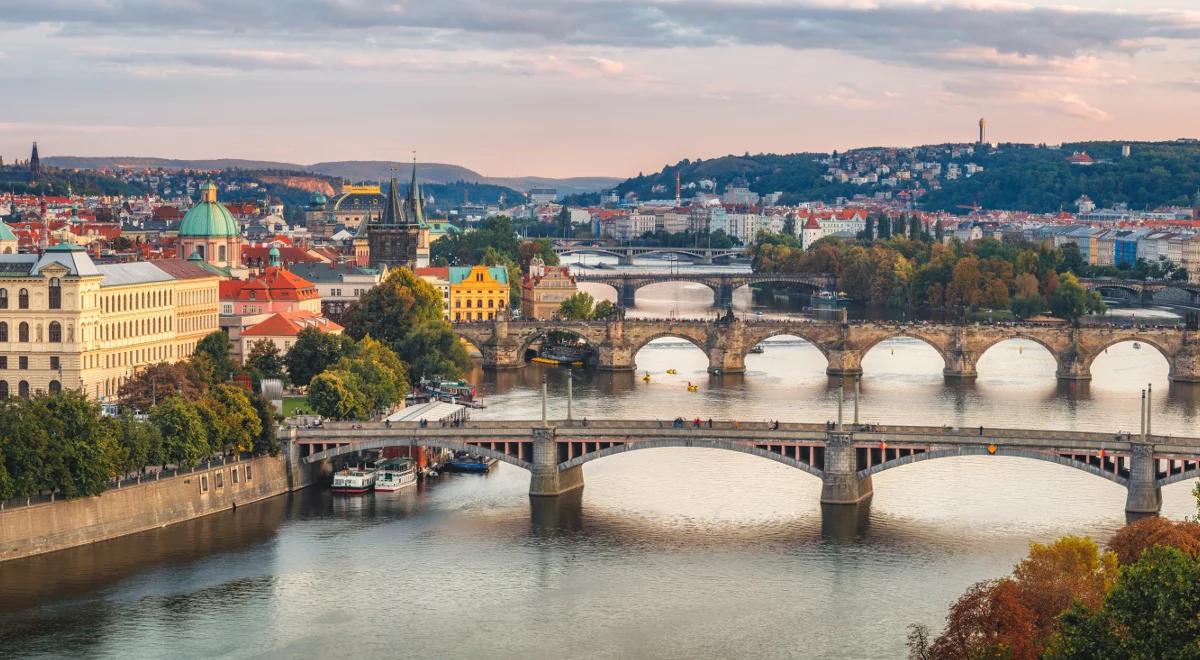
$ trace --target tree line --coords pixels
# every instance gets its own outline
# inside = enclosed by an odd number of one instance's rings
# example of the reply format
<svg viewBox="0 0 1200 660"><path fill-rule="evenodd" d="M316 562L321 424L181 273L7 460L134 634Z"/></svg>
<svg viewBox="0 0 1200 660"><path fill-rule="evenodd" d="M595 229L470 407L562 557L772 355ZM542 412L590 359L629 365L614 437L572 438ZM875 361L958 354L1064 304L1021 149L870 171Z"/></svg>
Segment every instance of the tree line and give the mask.
<svg viewBox="0 0 1200 660"><path fill-rule="evenodd" d="M1016 566L1009 577L975 583L949 608L944 629L934 638L924 624L910 625L908 641L910 659L935 660L968 658L1053 659L1138 658L1200 658L1200 522L1192 520L1175 521L1155 516L1134 522L1117 531L1103 552L1090 538L1067 536L1047 545L1031 544L1029 555ZM1200 485L1194 491L1200 505Z"/></svg>
<svg viewBox="0 0 1200 660"><path fill-rule="evenodd" d="M838 288L856 301L873 305L930 307L962 315L979 310L1006 311L1021 319L1048 312L1073 320L1090 313L1102 313L1107 310L1098 293L1085 291L1077 276L1086 266L1074 243L1055 248L1048 243L1011 242L988 238L966 243L953 239L944 243L915 227L916 239L906 234L855 242L824 237L805 251L794 237L763 233L751 251L755 273L829 273L836 276Z"/></svg>
<svg viewBox="0 0 1200 660"><path fill-rule="evenodd" d="M104 415L99 404L79 392L69 390L0 402L0 500L50 492L72 497L100 494L109 486L114 477L144 470L151 466L191 467L212 456L243 453L277 454L274 411L268 400L226 380L232 369L226 336L219 331L201 340L193 357L184 362L151 364L121 386L122 415Z"/></svg>

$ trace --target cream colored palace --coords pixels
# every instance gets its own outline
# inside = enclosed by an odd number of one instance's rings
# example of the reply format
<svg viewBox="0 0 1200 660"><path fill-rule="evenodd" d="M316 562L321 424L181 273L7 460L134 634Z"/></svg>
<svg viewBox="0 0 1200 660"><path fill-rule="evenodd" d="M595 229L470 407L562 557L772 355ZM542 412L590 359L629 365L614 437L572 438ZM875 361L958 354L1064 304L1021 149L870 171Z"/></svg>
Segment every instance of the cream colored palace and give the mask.
<svg viewBox="0 0 1200 660"><path fill-rule="evenodd" d="M42 254L0 254L0 398L75 388L100 401L115 400L121 384L140 368L158 362L172 362L189 357L200 339L218 329L218 276L191 262L174 260L96 266L81 247L65 243L50 247Z"/></svg>

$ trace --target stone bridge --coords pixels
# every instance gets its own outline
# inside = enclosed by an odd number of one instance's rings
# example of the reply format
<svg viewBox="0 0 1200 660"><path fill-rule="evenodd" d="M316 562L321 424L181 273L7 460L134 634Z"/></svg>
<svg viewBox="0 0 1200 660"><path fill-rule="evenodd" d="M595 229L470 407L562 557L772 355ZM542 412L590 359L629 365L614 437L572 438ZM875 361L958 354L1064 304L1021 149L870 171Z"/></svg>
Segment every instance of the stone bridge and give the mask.
<svg viewBox="0 0 1200 660"><path fill-rule="evenodd" d="M1200 438L974 427L968 428L790 423L770 424L721 421L686 422L681 428L663 420L554 421L555 427L540 421L471 421L453 427L421 426L417 423L327 423L324 428L290 429L290 439L304 462L313 463L364 450L396 446L431 446L468 451L500 460L531 472L530 495L555 496L583 487L583 464L612 455L646 448L683 447L722 449L757 456L799 469L822 480L822 504L854 504L871 497L873 474L919 461L956 456L1007 456L1046 461L1073 468L1127 488L1126 511L1134 514L1157 513L1161 506L1161 486L1200 477Z"/></svg>
<svg viewBox="0 0 1200 660"><path fill-rule="evenodd" d="M1160 280L1141 280L1106 278L1085 278L1080 280L1081 284L1089 291L1119 290L1134 296L1142 303L1147 304L1154 302L1155 294L1170 290L1176 290L1185 294L1192 305L1200 304L1200 283L1194 283Z"/></svg>
<svg viewBox="0 0 1200 660"><path fill-rule="evenodd" d="M744 286L763 283L775 283L805 286L816 291L836 289L836 276L821 274L801 274L705 273L684 271L677 273L636 274L632 273L590 273L576 274L576 281L598 283L613 287L617 293L618 303L624 307L635 307L636 291L645 286L666 282L688 282L704 284L714 291L714 307L724 308L732 304L734 291Z"/></svg>
<svg viewBox="0 0 1200 660"><path fill-rule="evenodd" d="M701 264L712 264L715 259L744 256L746 252L746 247L722 248L692 247L646 247L613 245L564 241L556 241L553 250L560 256L585 253L617 257L619 265L633 265L633 258L658 254L673 254L691 257Z"/></svg>
<svg viewBox="0 0 1200 660"><path fill-rule="evenodd" d="M640 320L617 318L606 321L509 321L501 318L493 322L454 325L454 331L479 348L485 369L523 368L527 351L554 330L577 335L595 350L594 366L602 370L636 370L635 354L652 340L668 337L686 340L706 353L711 374L745 372L745 357L754 346L768 338L784 335L800 338L814 345L828 360L827 373L832 376L854 376L862 374L862 359L871 348L890 338L918 338L935 349L944 361L943 375L953 378L975 378L978 360L991 347L1008 339L1026 339L1042 346L1056 359L1058 379L1079 381L1090 380L1092 362L1114 344L1136 341L1162 354L1169 364L1169 378L1177 382L1200 382L1200 332L1183 328L1158 328L1099 326L1070 327L1023 324L989 325L959 325L932 323L845 322L801 320L768 321Z"/></svg>

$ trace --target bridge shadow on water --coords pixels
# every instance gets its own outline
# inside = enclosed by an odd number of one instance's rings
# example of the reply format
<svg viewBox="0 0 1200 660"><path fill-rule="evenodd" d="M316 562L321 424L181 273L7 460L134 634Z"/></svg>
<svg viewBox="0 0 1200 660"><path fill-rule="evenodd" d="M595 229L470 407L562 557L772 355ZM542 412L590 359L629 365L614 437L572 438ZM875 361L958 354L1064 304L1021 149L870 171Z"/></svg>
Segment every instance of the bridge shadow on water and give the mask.
<svg viewBox="0 0 1200 660"><path fill-rule="evenodd" d="M857 544L867 533L870 525L871 509L871 499L869 498L859 503L852 505L839 505L821 504L821 536L824 541L837 544Z"/></svg>

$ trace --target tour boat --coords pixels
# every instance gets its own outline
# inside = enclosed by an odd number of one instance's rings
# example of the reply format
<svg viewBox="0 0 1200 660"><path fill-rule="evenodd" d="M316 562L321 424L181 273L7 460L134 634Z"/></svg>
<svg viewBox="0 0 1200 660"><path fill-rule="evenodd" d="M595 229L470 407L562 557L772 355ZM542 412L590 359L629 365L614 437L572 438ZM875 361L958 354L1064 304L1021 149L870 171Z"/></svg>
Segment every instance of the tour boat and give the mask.
<svg viewBox="0 0 1200 660"><path fill-rule="evenodd" d="M359 494L370 491L376 482L376 468L356 467L358 468L345 468L334 474L332 488L334 493Z"/></svg>
<svg viewBox="0 0 1200 660"><path fill-rule="evenodd" d="M451 472L474 473L488 473L495 465L498 461L493 458L472 455L464 451L460 451L455 454L454 458L446 462L444 469Z"/></svg>
<svg viewBox="0 0 1200 660"><path fill-rule="evenodd" d="M375 491L396 491L409 486L415 485L417 480L417 474L411 461L400 459L390 459L378 466L374 486Z"/></svg>

